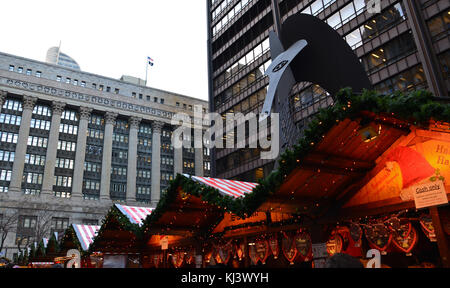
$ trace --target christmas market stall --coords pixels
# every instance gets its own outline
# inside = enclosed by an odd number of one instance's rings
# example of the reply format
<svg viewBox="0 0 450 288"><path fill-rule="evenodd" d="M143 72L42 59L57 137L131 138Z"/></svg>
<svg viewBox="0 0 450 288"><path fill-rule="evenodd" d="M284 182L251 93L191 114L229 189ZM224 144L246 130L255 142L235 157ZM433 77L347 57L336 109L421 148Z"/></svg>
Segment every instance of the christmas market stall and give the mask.
<svg viewBox="0 0 450 288"><path fill-rule="evenodd" d="M52 234L50 239L46 238L42 238L39 243L33 243L29 248L28 246L22 256L22 262L26 265L31 268L48 268L55 264L54 257L58 255L59 251L59 246L57 240L57 235ZM19 256L18 262L21 261Z"/></svg>
<svg viewBox="0 0 450 288"><path fill-rule="evenodd" d="M367 263L367 250L375 249L382 254L381 262L391 267L413 267L434 266L449 267L450 254L448 249L449 221L448 192L450 188L450 105L437 102L428 92L418 91L407 94L382 95L369 91L357 95L345 88L336 96L334 105L321 111L309 124L298 144L282 154L279 163L279 169L275 171L242 200L250 213L254 211L277 211L298 216L298 231L290 235L282 231L281 249L287 258L299 251L295 246L297 234L305 233L302 242L310 242L313 260L312 266L323 267L327 257L339 252L349 254Z"/></svg>
<svg viewBox="0 0 450 288"><path fill-rule="evenodd" d="M140 262L143 236L141 227L145 218L152 213L153 208L143 207L135 207L115 204L109 211L105 217L101 226L89 248L90 252L102 257L104 262L99 265L105 268L138 268L141 264Z"/></svg>
<svg viewBox="0 0 450 288"><path fill-rule="evenodd" d="M55 257L55 263L60 263L67 268L71 268L74 266L78 268L98 268L102 260L102 257L89 253L89 247L101 226L94 225L87 225L73 224L67 228L62 239L61 240L59 257Z"/></svg>
<svg viewBox="0 0 450 288"><path fill-rule="evenodd" d="M162 198L154 212L145 220L144 231L146 236L145 267L204 267L223 263L214 260L219 242L215 243L209 241L212 230L222 221L229 218L227 213L238 213L242 211L241 202L235 201L251 191L258 184L239 181L184 175L179 174L171 183L166 194Z"/></svg>

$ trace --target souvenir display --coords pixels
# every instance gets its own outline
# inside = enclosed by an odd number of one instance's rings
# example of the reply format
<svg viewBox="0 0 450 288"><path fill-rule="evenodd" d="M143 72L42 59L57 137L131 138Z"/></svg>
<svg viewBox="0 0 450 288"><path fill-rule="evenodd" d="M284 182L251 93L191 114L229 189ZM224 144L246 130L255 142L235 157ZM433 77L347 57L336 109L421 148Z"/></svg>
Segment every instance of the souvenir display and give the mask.
<svg viewBox="0 0 450 288"><path fill-rule="evenodd" d="M253 264L256 265L259 261L264 265L269 255L269 250L270 250L268 241L264 240L258 240L260 241L255 241L249 248L249 252L250 258Z"/></svg>
<svg viewBox="0 0 450 288"><path fill-rule="evenodd" d="M246 254L246 247L245 243L240 243L235 245L236 254L240 262L245 256Z"/></svg>
<svg viewBox="0 0 450 288"><path fill-rule="evenodd" d="M286 258L290 263L292 266L293 264L298 252L295 243L295 235L289 234L288 234L284 232L282 234L282 241L281 245L283 253Z"/></svg>
<svg viewBox="0 0 450 288"><path fill-rule="evenodd" d="M352 239L354 243L354 247L361 247L362 239L363 232L361 228L358 224L352 223L349 228L350 232L351 239Z"/></svg>
<svg viewBox="0 0 450 288"><path fill-rule="evenodd" d="M416 231L414 227L412 227L411 223L406 223L408 224L401 225L401 228L393 232L393 242L396 247L401 251L405 253L406 253L407 256L412 256L411 252L415 245L416 245L418 236Z"/></svg>
<svg viewBox="0 0 450 288"><path fill-rule="evenodd" d="M368 242L370 247L374 249L378 249L381 253L382 255L386 255L387 254L387 250L392 240L392 234L390 230L383 224L376 224L365 227L364 231L365 231L366 238Z"/></svg>
<svg viewBox="0 0 450 288"><path fill-rule="evenodd" d="M172 263L175 268L180 268L182 265L184 261L184 257L185 255L183 251L178 251L171 254Z"/></svg>
<svg viewBox="0 0 450 288"><path fill-rule="evenodd" d="M310 236L306 231L302 230L301 230L296 234L295 239L295 244L298 256L299 261L302 261L307 262L311 260L312 260L312 242Z"/></svg>
<svg viewBox="0 0 450 288"><path fill-rule="evenodd" d="M343 245L344 241L341 235L335 230L334 230L331 235L326 245L327 245L327 251L330 256L331 256L337 253L341 253L343 248Z"/></svg>
<svg viewBox="0 0 450 288"><path fill-rule="evenodd" d="M279 253L279 242L276 234L275 234L268 240L271 252L274 258L274 259L278 259Z"/></svg>
<svg viewBox="0 0 450 288"><path fill-rule="evenodd" d="M194 263L195 259L195 249L191 248L192 249L188 249L185 253L185 260L186 264L190 265Z"/></svg>
<svg viewBox="0 0 450 288"><path fill-rule="evenodd" d="M432 243L433 242L437 242L435 231L433 224L432 219L430 215L422 215L420 218L420 222L421 228L422 230Z"/></svg>

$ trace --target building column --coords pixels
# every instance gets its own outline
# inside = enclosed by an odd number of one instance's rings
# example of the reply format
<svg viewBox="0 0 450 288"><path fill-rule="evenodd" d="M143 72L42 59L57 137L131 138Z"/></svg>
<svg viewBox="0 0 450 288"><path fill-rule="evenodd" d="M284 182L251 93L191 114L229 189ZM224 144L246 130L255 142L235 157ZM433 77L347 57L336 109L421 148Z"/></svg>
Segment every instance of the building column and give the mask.
<svg viewBox="0 0 450 288"><path fill-rule="evenodd" d="M72 194L72 198L76 198L80 199L83 197L82 190L83 186L84 168L85 159L86 151L86 143L87 139L88 125L92 109L85 107L80 107L79 118L79 123L77 139L76 153L75 158L73 179Z"/></svg>
<svg viewBox="0 0 450 288"><path fill-rule="evenodd" d="M155 121L152 124L152 159L151 182L151 203L155 208L158 203L160 198L161 190L160 192L161 173L160 169L161 155L161 131L164 124L163 122Z"/></svg>
<svg viewBox="0 0 450 288"><path fill-rule="evenodd" d="M23 100L23 108L21 124L19 130L18 141L16 145L15 155L15 159L12 171L10 184L9 191L14 192L21 192L21 186L23 175L24 166L28 140L30 129L32 114L34 107L38 98L24 95Z"/></svg>
<svg viewBox="0 0 450 288"><path fill-rule="evenodd" d="M118 115L117 113L107 112L105 116L105 128L103 149L102 166L101 176L100 199L103 200L110 200L110 189L111 167L112 148L113 136L113 130L115 123L115 121Z"/></svg>
<svg viewBox="0 0 450 288"><path fill-rule="evenodd" d="M7 92L2 90L0 90L0 113L1 111L3 106L6 100L7 94Z"/></svg>
<svg viewBox="0 0 450 288"><path fill-rule="evenodd" d="M203 148L196 148L194 149L195 155L195 159L194 163L195 171L195 176L203 177L204 176L203 161Z"/></svg>
<svg viewBox="0 0 450 288"><path fill-rule="evenodd" d="M137 155L138 135L140 122L142 121L142 118L135 117L131 117L129 120L130 127L129 140L128 158L127 177L127 184L126 201L136 202L136 188L137 166Z"/></svg>
<svg viewBox="0 0 450 288"><path fill-rule="evenodd" d="M47 149L46 156L46 160L42 188L42 195L53 196L54 175L56 163L58 142L59 138L59 131L61 120L62 113L64 112L64 108L66 104L61 102L53 102L52 107L52 116Z"/></svg>

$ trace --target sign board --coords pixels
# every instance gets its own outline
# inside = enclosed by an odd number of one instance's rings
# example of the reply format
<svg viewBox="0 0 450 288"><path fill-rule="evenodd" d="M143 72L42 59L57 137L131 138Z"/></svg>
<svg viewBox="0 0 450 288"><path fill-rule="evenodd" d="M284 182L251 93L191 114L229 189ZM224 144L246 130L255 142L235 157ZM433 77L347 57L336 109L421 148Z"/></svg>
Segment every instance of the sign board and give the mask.
<svg viewBox="0 0 450 288"><path fill-rule="evenodd" d="M163 250L167 250L168 248L169 241L168 236L164 236L160 241L161 249Z"/></svg>
<svg viewBox="0 0 450 288"><path fill-rule="evenodd" d="M433 182L429 182L422 184L416 185L411 187L415 202L416 208L417 209L425 208L439 205L448 204L447 194L445 188L443 181L437 181Z"/></svg>

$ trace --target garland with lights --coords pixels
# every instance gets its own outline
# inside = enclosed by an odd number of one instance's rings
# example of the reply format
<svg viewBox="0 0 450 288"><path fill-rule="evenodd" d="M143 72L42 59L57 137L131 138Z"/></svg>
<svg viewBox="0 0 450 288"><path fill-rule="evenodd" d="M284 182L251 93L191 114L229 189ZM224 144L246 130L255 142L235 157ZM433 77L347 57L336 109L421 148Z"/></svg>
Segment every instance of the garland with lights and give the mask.
<svg viewBox="0 0 450 288"><path fill-rule="evenodd" d="M304 136L290 150L286 150L280 157L279 162L279 169L273 172L266 178L259 181L259 185L253 189L253 193L248 194L242 199L241 210L241 214L251 215L258 207L277 191L290 173L301 165L303 159L325 136L328 131L341 121L348 118L353 119L361 116L362 111L374 114L370 116L376 120L388 117L395 118L400 123L393 123L401 127L408 127L412 125L428 125L430 120L450 122L450 105L433 101L433 97L430 92L422 90L415 91L405 94L399 92L389 95L382 95L377 92L365 90L362 94L354 94L350 88L346 88L341 90L336 96L336 100L334 105L323 109L320 109L316 117L312 120L304 131Z"/></svg>
<svg viewBox="0 0 450 288"><path fill-rule="evenodd" d="M128 231L134 234L138 240L143 239L143 234L144 230L137 224L132 223L126 215L125 215L114 205L107 213L97 234L93 239L93 241L89 248L89 253L93 253L97 247L97 241L102 238L105 230L107 230L111 221L116 221L118 224L118 229L122 231Z"/></svg>

